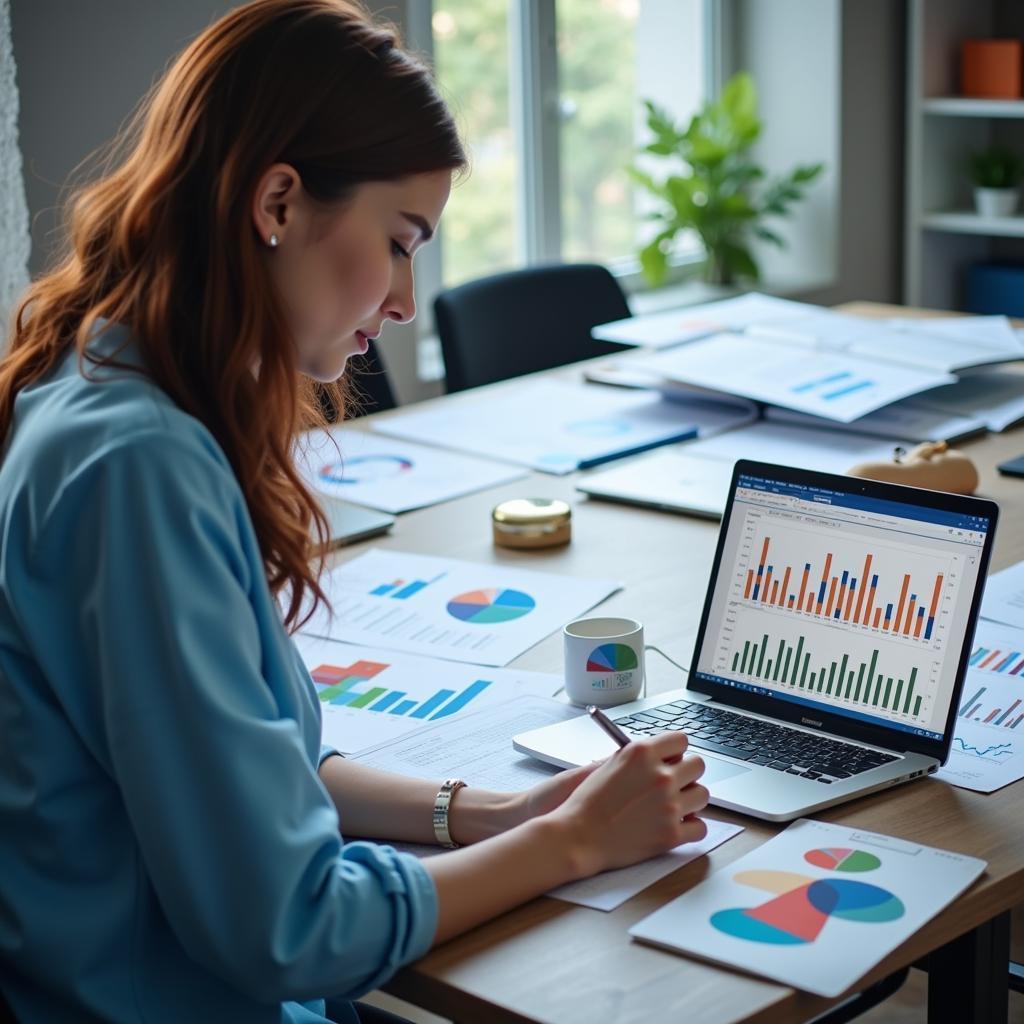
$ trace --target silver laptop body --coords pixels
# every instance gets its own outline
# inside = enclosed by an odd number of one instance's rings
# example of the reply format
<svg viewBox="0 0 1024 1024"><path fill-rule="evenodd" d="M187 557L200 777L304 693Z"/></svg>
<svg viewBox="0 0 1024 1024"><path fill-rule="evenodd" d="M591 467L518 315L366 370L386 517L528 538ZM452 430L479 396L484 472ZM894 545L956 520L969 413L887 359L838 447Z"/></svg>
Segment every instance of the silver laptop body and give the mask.
<svg viewBox="0 0 1024 1024"><path fill-rule="evenodd" d="M948 756L998 515L993 502L741 460L735 468L686 687L607 710L632 738L669 730L686 732L692 750L704 757L712 804L772 821L785 821L934 772ZM614 753L614 743L585 716L515 736L514 749L561 767L577 766Z"/></svg>

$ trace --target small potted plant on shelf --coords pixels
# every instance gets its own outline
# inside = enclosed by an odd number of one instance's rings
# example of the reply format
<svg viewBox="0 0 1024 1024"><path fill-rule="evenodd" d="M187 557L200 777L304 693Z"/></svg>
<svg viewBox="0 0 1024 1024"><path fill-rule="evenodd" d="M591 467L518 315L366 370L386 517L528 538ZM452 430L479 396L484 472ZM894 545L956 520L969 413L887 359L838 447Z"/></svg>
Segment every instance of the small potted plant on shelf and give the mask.
<svg viewBox="0 0 1024 1024"><path fill-rule="evenodd" d="M975 203L978 214L984 217L1000 217L1013 215L1017 209L1019 194L1019 186L1024 175L1024 162L1017 153L1004 147L994 146L973 153L970 158L969 168L974 190Z"/></svg>
<svg viewBox="0 0 1024 1024"><path fill-rule="evenodd" d="M765 183L766 172L748 154L762 130L754 81L748 73L740 72L726 84L718 101L706 103L685 128L676 125L669 113L646 100L647 123L654 139L640 151L669 161L670 170L661 181L637 165L628 169L633 179L658 200L660 209L649 215L660 227L655 237L638 253L642 268L649 282L657 286L666 275L671 243L679 232L690 228L699 235L707 253L704 276L710 284L729 285L742 278L756 280L761 276L750 246L753 237L781 247L785 244L781 237L762 223L766 217L788 215L790 205L802 198L806 187L822 172L823 164L799 166L788 174Z"/></svg>

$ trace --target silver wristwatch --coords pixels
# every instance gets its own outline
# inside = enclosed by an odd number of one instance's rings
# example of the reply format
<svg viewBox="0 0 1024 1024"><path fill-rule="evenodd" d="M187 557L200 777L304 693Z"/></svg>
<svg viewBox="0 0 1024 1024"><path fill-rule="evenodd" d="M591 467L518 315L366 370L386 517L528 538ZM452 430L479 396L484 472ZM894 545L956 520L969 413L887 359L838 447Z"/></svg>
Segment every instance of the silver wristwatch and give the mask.
<svg viewBox="0 0 1024 1024"><path fill-rule="evenodd" d="M432 819L435 836L439 845L449 849L457 848L459 844L452 840L449 829L449 810L453 796L460 789L465 787L466 783L462 779L452 778L445 781L441 787L434 802Z"/></svg>

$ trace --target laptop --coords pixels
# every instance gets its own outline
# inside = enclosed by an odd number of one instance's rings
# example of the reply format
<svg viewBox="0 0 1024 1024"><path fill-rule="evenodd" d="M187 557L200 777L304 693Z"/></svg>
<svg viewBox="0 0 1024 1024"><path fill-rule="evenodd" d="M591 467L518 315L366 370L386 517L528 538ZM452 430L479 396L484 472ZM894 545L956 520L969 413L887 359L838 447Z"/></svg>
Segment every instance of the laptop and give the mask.
<svg viewBox="0 0 1024 1024"><path fill-rule="evenodd" d="M329 540L326 550L331 550L386 533L390 530L395 521L395 517L372 509L365 508L319 493L317 498L327 518L329 530Z"/></svg>
<svg viewBox="0 0 1024 1024"><path fill-rule="evenodd" d="M773 821L785 821L934 772L948 757L999 512L992 501L743 460L735 464L686 687L616 707L607 712L632 738L681 730L704 760L712 804ZM514 736L514 749L560 767L578 766L614 752L612 741L585 716Z"/></svg>

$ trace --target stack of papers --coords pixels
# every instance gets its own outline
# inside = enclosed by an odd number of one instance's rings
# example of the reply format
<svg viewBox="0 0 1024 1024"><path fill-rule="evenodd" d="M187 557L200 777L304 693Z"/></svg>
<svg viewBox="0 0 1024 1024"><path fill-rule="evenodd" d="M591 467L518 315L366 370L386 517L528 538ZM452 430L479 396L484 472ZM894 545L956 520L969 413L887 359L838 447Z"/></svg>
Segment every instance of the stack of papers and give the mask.
<svg viewBox="0 0 1024 1024"><path fill-rule="evenodd" d="M983 618L1019 627L1024 627L1024 562L1019 562L1013 566L989 576L986 582L981 613Z"/></svg>
<svg viewBox="0 0 1024 1024"><path fill-rule="evenodd" d="M597 339L654 349L673 346L723 331L740 331L754 324L795 317L820 308L811 305L777 298L757 293L749 293L742 296L654 314L632 317L599 325L592 329L592 336Z"/></svg>
<svg viewBox="0 0 1024 1024"><path fill-rule="evenodd" d="M636 364L604 364L587 372L590 379L627 386L653 386L657 379L745 398L833 423L850 424L885 408L886 414L878 423L865 423L863 432L876 433L898 427L892 404L927 392L927 407L912 408L906 417L906 432L923 440L960 438L978 429L978 423L997 431L1024 416L1024 377L1011 374L977 375L967 387L954 376L964 371L1024 359L1024 341L1005 316L882 319L851 315L753 293L738 298L606 324L594 329L595 337L666 351Z"/></svg>
<svg viewBox="0 0 1024 1024"><path fill-rule="evenodd" d="M661 394L628 392L555 381L525 383L512 393L486 393L393 416L373 424L376 430L387 435L496 458L549 473L564 474L664 444L695 437L704 432L721 430L750 419L750 411L721 403L688 404L664 400Z"/></svg>
<svg viewBox="0 0 1024 1024"><path fill-rule="evenodd" d="M718 334L675 349L668 350L645 362L645 369L657 369L667 380L740 396L846 423L907 397L957 380L947 371L885 361L878 354L856 354L804 340L789 331L768 336L766 327L761 335Z"/></svg>

